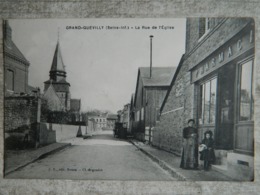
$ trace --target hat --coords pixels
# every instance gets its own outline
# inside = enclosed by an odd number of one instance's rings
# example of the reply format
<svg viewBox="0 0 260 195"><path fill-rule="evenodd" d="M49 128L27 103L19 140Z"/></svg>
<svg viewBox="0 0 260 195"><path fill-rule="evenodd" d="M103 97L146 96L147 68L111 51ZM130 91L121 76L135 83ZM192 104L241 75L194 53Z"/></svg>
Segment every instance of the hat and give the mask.
<svg viewBox="0 0 260 195"><path fill-rule="evenodd" d="M188 122L189 124L192 120L193 123L195 123L195 120L193 119L189 119Z"/></svg>

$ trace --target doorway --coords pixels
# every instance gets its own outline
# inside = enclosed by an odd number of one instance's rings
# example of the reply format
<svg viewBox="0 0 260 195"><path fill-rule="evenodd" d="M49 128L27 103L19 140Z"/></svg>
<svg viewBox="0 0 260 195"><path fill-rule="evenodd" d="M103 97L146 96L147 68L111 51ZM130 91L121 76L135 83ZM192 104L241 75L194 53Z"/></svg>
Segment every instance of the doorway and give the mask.
<svg viewBox="0 0 260 195"><path fill-rule="evenodd" d="M234 109L235 101L234 103L235 85L235 79L236 71L235 67L237 67L233 64L229 64L224 66L219 70L218 89L218 114L215 135L216 133L216 148L221 149L233 149L233 142L234 122Z"/></svg>

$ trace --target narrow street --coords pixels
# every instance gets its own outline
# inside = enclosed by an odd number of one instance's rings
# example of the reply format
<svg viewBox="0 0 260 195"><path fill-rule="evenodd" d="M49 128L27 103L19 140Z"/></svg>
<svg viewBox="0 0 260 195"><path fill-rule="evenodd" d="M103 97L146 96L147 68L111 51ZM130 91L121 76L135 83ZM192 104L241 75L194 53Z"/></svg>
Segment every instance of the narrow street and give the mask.
<svg viewBox="0 0 260 195"><path fill-rule="evenodd" d="M134 146L125 140L121 140L113 137L113 131L103 131L87 139L79 138L75 138L65 141L71 143L72 146L55 153L28 165L25 167L7 175L6 178L49 179L88 179L95 180L93 179L102 180L137 180L160 181L169 181L178 180L174 178L167 172L160 167Z"/></svg>

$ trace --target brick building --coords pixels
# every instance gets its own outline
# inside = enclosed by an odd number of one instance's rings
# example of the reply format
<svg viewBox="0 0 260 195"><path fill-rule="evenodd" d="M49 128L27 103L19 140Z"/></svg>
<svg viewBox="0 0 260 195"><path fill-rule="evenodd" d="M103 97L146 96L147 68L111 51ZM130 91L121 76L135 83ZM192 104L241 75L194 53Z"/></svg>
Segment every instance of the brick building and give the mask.
<svg viewBox="0 0 260 195"><path fill-rule="evenodd" d="M175 71L175 67L153 67L151 71L153 71L150 78L150 67L141 67L138 71L137 81L135 94L134 101L134 118L131 117L133 121L130 122L132 126L132 130L136 138L142 140L151 141L152 134L152 130L156 123L157 118L159 109L169 87L170 83Z"/></svg>
<svg viewBox="0 0 260 195"><path fill-rule="evenodd" d="M14 94L26 94L28 91L28 76L29 62L24 56L21 51L20 51L12 40L12 30L7 20L5 21L4 22L4 34L3 32L4 40L4 55L5 87L5 96L11 95Z"/></svg>
<svg viewBox="0 0 260 195"><path fill-rule="evenodd" d="M249 18L188 18L186 26L186 51L181 60L173 79L169 90L160 109L161 115L160 120L155 127L153 144L166 150L180 154L182 146L182 130L189 118L194 118L197 122L197 126L199 130L199 140L201 140L205 131L210 129L214 134L216 145L217 164L212 167L239 180L252 180L254 163L253 160L254 150L253 146L254 124L254 84L253 76L254 60L254 21Z"/></svg>

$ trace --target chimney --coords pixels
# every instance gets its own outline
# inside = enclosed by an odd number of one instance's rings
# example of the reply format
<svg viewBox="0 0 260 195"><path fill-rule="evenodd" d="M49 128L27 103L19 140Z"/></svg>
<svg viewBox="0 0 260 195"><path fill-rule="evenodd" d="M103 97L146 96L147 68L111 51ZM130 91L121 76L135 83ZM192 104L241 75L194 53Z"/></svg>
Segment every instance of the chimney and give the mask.
<svg viewBox="0 0 260 195"><path fill-rule="evenodd" d="M12 30L9 24L8 20L5 20L4 23L4 30L3 37L5 41L5 45L6 44L9 46L11 46L12 34Z"/></svg>
<svg viewBox="0 0 260 195"><path fill-rule="evenodd" d="M150 35L150 78L152 78L152 41L153 35Z"/></svg>

